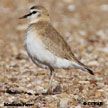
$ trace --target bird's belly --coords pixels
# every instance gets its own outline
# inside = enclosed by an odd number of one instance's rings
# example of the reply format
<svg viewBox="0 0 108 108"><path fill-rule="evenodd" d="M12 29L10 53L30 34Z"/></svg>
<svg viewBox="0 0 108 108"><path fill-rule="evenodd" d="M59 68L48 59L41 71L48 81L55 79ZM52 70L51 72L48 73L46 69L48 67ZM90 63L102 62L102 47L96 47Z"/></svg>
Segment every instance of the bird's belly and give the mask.
<svg viewBox="0 0 108 108"><path fill-rule="evenodd" d="M36 61L35 60L41 63L41 64L48 65L53 64L53 63L55 59L54 55L51 53L46 49L45 49L44 45L41 40L37 37L31 36L32 37L28 36L27 37L25 43L27 51L29 55L32 59L32 60Z"/></svg>

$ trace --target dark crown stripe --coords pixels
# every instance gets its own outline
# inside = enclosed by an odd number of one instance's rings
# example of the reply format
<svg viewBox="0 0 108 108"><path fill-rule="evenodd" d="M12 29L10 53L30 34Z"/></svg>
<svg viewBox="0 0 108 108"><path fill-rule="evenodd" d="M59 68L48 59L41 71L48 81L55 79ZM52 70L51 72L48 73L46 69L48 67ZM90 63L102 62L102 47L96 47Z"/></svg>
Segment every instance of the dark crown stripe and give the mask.
<svg viewBox="0 0 108 108"><path fill-rule="evenodd" d="M33 6L29 9L35 9L36 7L37 6Z"/></svg>

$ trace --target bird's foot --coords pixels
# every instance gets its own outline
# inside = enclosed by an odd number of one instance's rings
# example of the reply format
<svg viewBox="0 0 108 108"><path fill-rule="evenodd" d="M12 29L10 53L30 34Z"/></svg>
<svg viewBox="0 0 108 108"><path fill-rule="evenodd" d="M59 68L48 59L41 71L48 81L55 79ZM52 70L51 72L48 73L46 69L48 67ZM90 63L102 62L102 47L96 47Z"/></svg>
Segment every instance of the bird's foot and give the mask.
<svg viewBox="0 0 108 108"><path fill-rule="evenodd" d="M53 94L53 90L52 87L50 88L46 91L46 94L51 95Z"/></svg>

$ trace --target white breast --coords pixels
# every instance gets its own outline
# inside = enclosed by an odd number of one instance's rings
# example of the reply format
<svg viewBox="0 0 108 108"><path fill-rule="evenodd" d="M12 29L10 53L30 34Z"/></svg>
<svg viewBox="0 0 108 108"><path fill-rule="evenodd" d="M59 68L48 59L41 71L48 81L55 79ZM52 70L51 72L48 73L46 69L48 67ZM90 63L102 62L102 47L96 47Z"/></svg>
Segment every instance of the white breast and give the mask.
<svg viewBox="0 0 108 108"><path fill-rule="evenodd" d="M30 31L28 31L27 34L26 41L25 42L27 51L31 57L39 62L44 63L42 64L46 63L45 64L49 63L49 64L53 62L54 60L54 55L45 49L44 45L36 32Z"/></svg>
<svg viewBox="0 0 108 108"><path fill-rule="evenodd" d="M38 35L34 32L28 31L27 34L26 41L25 42L27 50L31 56L39 56L39 53L41 55L43 49L43 45L41 41L38 36L35 35Z"/></svg>

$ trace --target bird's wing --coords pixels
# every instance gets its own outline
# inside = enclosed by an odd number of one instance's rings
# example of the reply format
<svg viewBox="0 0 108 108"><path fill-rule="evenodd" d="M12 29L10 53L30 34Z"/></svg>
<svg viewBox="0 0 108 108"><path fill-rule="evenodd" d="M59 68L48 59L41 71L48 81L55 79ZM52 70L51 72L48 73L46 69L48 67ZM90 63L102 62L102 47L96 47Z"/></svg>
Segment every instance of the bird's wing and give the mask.
<svg viewBox="0 0 108 108"><path fill-rule="evenodd" d="M53 26L50 25L52 24L48 24L46 27L42 37L42 40L43 42L46 46L45 45L46 49L47 49L51 52L57 56L65 59L79 61L77 59L72 52L71 49L67 43L61 35L57 32Z"/></svg>

